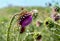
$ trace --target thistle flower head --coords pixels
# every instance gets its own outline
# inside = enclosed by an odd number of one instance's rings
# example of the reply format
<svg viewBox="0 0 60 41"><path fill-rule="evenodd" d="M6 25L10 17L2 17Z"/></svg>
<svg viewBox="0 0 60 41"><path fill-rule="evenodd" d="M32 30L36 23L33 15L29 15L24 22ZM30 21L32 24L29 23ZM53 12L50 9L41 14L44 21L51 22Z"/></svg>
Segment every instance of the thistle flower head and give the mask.
<svg viewBox="0 0 60 41"><path fill-rule="evenodd" d="M32 16L27 14L25 15L21 17L20 16L19 24L23 27L27 26L28 25L32 22Z"/></svg>
<svg viewBox="0 0 60 41"><path fill-rule="evenodd" d="M44 21L44 25L50 28L54 26L54 22L53 21L50 17L48 18Z"/></svg>
<svg viewBox="0 0 60 41"><path fill-rule="evenodd" d="M55 12L59 12L60 8L60 7L56 6L55 6L51 9Z"/></svg>
<svg viewBox="0 0 60 41"><path fill-rule="evenodd" d="M60 20L60 15L58 14L52 14L51 18L55 21L56 21Z"/></svg>
<svg viewBox="0 0 60 41"><path fill-rule="evenodd" d="M39 40L41 40L42 36L42 35L37 34L37 35L36 39Z"/></svg>
<svg viewBox="0 0 60 41"><path fill-rule="evenodd" d="M41 40L42 36L40 33L35 33L33 37L37 40Z"/></svg>
<svg viewBox="0 0 60 41"><path fill-rule="evenodd" d="M19 17L18 24L21 25L21 32L24 32L25 31L25 27L29 25L32 21L32 16L29 12L28 14L27 13L23 14L23 15Z"/></svg>
<svg viewBox="0 0 60 41"><path fill-rule="evenodd" d="M55 22L56 21L60 20L60 16L56 16L55 18Z"/></svg>

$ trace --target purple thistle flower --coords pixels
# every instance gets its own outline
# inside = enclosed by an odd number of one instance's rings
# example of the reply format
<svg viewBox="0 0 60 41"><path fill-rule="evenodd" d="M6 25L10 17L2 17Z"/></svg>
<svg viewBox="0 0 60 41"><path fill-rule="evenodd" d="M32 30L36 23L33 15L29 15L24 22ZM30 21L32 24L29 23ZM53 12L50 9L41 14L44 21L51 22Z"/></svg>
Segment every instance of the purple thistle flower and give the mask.
<svg viewBox="0 0 60 41"><path fill-rule="evenodd" d="M54 21L56 21L60 20L60 15L56 14L52 14L51 17Z"/></svg>
<svg viewBox="0 0 60 41"><path fill-rule="evenodd" d="M52 7L52 13L51 17L54 21L58 21L60 18L60 14L56 13L59 12L59 8L58 7L54 7L53 9Z"/></svg>
<svg viewBox="0 0 60 41"><path fill-rule="evenodd" d="M55 22L56 21L60 20L60 16L56 16L55 18Z"/></svg>
<svg viewBox="0 0 60 41"><path fill-rule="evenodd" d="M21 16L19 21L19 25L21 25L21 32L24 32L25 31L25 27L31 23L32 21L32 16L30 14L26 14L22 16Z"/></svg>

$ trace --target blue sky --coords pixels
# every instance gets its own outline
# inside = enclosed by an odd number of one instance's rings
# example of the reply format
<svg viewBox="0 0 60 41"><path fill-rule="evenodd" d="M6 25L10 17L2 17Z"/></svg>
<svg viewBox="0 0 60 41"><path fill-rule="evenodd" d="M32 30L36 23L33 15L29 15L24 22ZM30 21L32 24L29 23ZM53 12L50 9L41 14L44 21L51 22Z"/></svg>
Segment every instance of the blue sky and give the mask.
<svg viewBox="0 0 60 41"><path fill-rule="evenodd" d="M18 6L45 6L45 3L48 2L52 3L53 5L53 1L56 2L60 2L60 0L0 0L0 8L8 6L8 4L11 4L15 6L15 5Z"/></svg>

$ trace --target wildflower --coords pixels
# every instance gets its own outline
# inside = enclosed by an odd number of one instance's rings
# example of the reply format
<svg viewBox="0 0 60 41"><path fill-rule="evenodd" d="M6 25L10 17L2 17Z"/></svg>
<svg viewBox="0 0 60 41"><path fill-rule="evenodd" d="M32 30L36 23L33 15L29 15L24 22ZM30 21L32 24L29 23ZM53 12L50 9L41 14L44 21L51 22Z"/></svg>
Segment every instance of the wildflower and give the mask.
<svg viewBox="0 0 60 41"><path fill-rule="evenodd" d="M35 9L31 11L33 14L33 19L36 19L38 15L38 10L35 10Z"/></svg>
<svg viewBox="0 0 60 41"><path fill-rule="evenodd" d="M58 7L54 7L51 9L55 12L59 12L59 8Z"/></svg>
<svg viewBox="0 0 60 41"><path fill-rule="evenodd" d="M60 20L60 15L56 14L52 14L51 18L55 21L56 21Z"/></svg>
<svg viewBox="0 0 60 41"><path fill-rule="evenodd" d="M26 26L28 26L32 21L32 13L25 10L23 10L20 14L18 18L18 24L21 25L21 29L20 33L23 33L25 30Z"/></svg>
<svg viewBox="0 0 60 41"><path fill-rule="evenodd" d="M37 21L36 24L37 27L41 26L42 23L39 21Z"/></svg>
<svg viewBox="0 0 60 41"><path fill-rule="evenodd" d="M32 20L32 16L27 14L26 14L21 17L20 18L19 24L23 27L27 26Z"/></svg>
<svg viewBox="0 0 60 41"><path fill-rule="evenodd" d="M32 16L28 14L24 14L26 15L21 16L19 21L19 25L20 24L22 28L21 29L23 29L24 32L26 26L30 24L32 21ZM22 31L23 30L21 30L21 31Z"/></svg>
<svg viewBox="0 0 60 41"><path fill-rule="evenodd" d="M59 8L55 7L53 8L52 9L52 13L51 17L54 21L58 21L60 19L60 15L58 14L59 10Z"/></svg>
<svg viewBox="0 0 60 41"><path fill-rule="evenodd" d="M40 33L36 32L35 33L33 36L33 38L39 41L43 40L42 39L42 35Z"/></svg>
<svg viewBox="0 0 60 41"><path fill-rule="evenodd" d="M60 35L59 31L60 33L60 24L58 24L58 23L53 21L51 18L47 18L45 21L45 26L48 27L48 31L53 34L52 35L52 36L54 40L55 41L55 39L59 39L57 40L59 41L60 37L59 35Z"/></svg>
<svg viewBox="0 0 60 41"><path fill-rule="evenodd" d="M33 13L38 13L38 10L34 9L36 10L32 10Z"/></svg>
<svg viewBox="0 0 60 41"><path fill-rule="evenodd" d="M44 25L50 28L54 26L54 24L53 20L49 17L50 18L46 18L45 22L44 20Z"/></svg>
<svg viewBox="0 0 60 41"><path fill-rule="evenodd" d="M56 21L60 20L60 16L56 16L55 18L55 22Z"/></svg>
<svg viewBox="0 0 60 41"><path fill-rule="evenodd" d="M41 40L42 36L38 34L37 35L36 39L39 40Z"/></svg>
<svg viewBox="0 0 60 41"><path fill-rule="evenodd" d="M25 30L26 26L28 26L32 21L33 16L32 18L33 14L34 14L38 12L37 10L33 10L32 12L29 12L25 10L23 10L20 14L19 18L18 19L18 24L21 25L21 32L22 34Z"/></svg>

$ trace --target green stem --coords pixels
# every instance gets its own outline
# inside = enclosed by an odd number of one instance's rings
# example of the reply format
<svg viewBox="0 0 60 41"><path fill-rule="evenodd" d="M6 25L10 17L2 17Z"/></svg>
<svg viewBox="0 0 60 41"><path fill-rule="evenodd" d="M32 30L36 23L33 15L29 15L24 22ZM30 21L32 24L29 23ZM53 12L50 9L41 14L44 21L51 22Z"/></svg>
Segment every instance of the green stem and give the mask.
<svg viewBox="0 0 60 41"><path fill-rule="evenodd" d="M9 25L7 33L7 41L10 41L10 37L9 36L10 30L12 23L15 18L16 15L19 15L17 14L13 16Z"/></svg>
<svg viewBox="0 0 60 41"><path fill-rule="evenodd" d="M24 40L28 37L27 36L37 33L35 32L28 32L30 33L26 33L26 35L24 39L22 40L24 41L26 41ZM35 41L36 41L35 37L34 40ZM39 33L41 32L36 32Z"/></svg>
<svg viewBox="0 0 60 41"><path fill-rule="evenodd" d="M31 32L27 33L26 34L26 35L22 41L26 41L24 40L28 37L27 36L34 34L34 32L30 33Z"/></svg>
<svg viewBox="0 0 60 41"><path fill-rule="evenodd" d="M18 27L19 34L18 35L18 41L22 41L21 40L20 28Z"/></svg>

